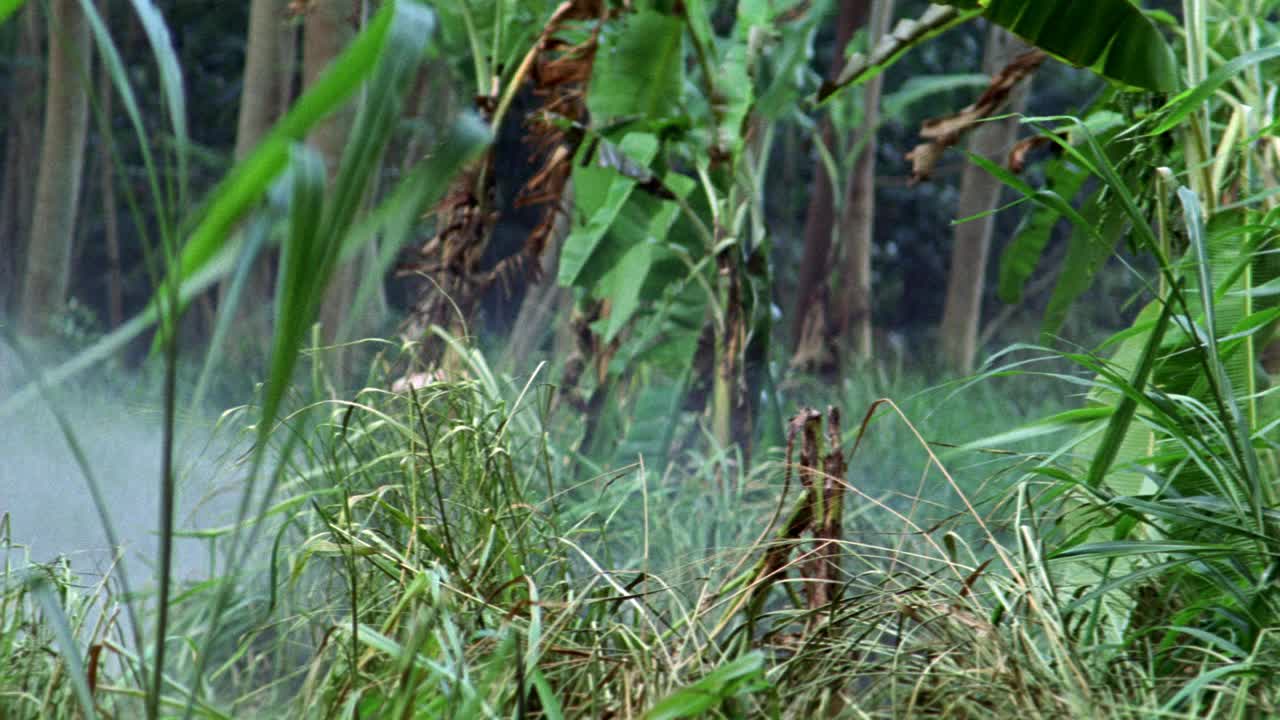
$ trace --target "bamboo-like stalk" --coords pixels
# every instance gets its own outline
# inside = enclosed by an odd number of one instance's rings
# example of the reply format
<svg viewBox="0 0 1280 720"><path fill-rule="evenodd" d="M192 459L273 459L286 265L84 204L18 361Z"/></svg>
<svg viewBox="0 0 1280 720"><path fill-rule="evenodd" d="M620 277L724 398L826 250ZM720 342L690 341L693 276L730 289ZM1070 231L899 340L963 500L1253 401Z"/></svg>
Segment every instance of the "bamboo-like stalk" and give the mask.
<svg viewBox="0 0 1280 720"><path fill-rule="evenodd" d="M1183 131L1183 140L1190 188L1199 196L1207 218L1211 218L1217 208L1217 196L1212 182L1211 141L1209 135L1211 129L1207 104L1191 114ZM1204 81L1208 75L1208 37L1205 0L1183 0L1184 28L1186 55L1186 72L1188 85L1194 87Z"/></svg>

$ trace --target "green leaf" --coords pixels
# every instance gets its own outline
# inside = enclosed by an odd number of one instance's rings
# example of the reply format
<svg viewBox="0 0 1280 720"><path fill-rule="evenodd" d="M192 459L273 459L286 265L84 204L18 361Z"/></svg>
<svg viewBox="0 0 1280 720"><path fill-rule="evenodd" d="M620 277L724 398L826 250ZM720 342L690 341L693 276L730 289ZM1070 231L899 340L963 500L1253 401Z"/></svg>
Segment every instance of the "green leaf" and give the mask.
<svg viewBox="0 0 1280 720"><path fill-rule="evenodd" d="M635 383L640 387L628 409L629 424L614 456L615 464L621 466L636 462L637 458L642 458L648 467L659 468L665 466L679 422L682 407L693 366L692 357L687 357L683 373L676 377L664 377L659 373L647 373Z"/></svg>
<svg viewBox="0 0 1280 720"><path fill-rule="evenodd" d="M1049 556L1051 560L1059 560L1079 557L1102 558L1126 557L1168 553L1190 553L1198 555L1213 553L1230 553L1233 549L1230 545L1172 540L1158 540L1154 541L1111 541L1082 544Z"/></svg>
<svg viewBox="0 0 1280 720"><path fill-rule="evenodd" d="M1267 298L1280 296L1280 278L1274 278L1251 289L1232 291L1231 295L1245 296L1255 298Z"/></svg>
<svg viewBox="0 0 1280 720"><path fill-rule="evenodd" d="M725 49L718 61L714 76L706 81L711 92L710 102L715 124L715 148L721 157L738 158L744 139L745 122L755 103L755 66L760 52L761 41L752 38L768 38L774 31L775 11L771 3L760 0L740 0L737 5L735 24L731 38L723 44Z"/></svg>
<svg viewBox="0 0 1280 720"><path fill-rule="evenodd" d="M1070 205L1063 197L1050 190L1036 190L1015 174L983 157L966 152L970 160L1025 197L1071 221L1074 227L1071 242L1059 276L1059 281L1050 300L1044 325L1044 333L1049 336L1060 326L1071 303L1089 287L1095 274L1112 251L1125 217L1117 213L1109 213L1101 231L1097 226L1097 216L1102 213L1097 206L1097 195L1083 214ZM1048 239L1034 236L1020 245L1015 245L1016 257L1019 264L1008 271L1012 278L1005 281L1012 285L1014 280L1033 270L1042 248L1034 246L1032 242Z"/></svg>
<svg viewBox="0 0 1280 720"><path fill-rule="evenodd" d="M559 699L554 690L540 669L534 668L530 674L545 716L550 720L564 720L564 716Z"/></svg>
<svg viewBox="0 0 1280 720"><path fill-rule="evenodd" d="M1233 675L1249 675L1257 672L1252 662L1247 663L1234 663L1205 670L1199 674L1178 690L1160 710L1151 712L1163 715L1172 715L1184 709L1188 699L1196 697L1205 692L1219 692L1223 680Z"/></svg>
<svg viewBox="0 0 1280 720"><path fill-rule="evenodd" d="M612 300L607 326L603 334L604 343L612 342L639 307L642 299L641 294L651 268L655 261L663 252L656 238L648 238L631 246L609 273L601 279L599 291L601 295Z"/></svg>
<svg viewBox="0 0 1280 720"><path fill-rule="evenodd" d="M1214 234L1204 220L1199 198L1188 188L1179 186L1177 194L1183 208L1197 275L1201 302L1207 328L1206 375L1201 379L1212 382L1211 396L1223 416L1220 420L1233 431L1229 440L1234 442L1231 451L1243 476L1249 480L1244 496L1250 498L1256 527L1263 527L1264 480L1257 455L1250 441L1250 431L1253 412L1246 414L1241 408L1241 400L1232 387L1241 385L1253 389L1255 367L1252 356L1228 358L1220 351L1218 338L1225 324L1235 325L1234 317L1220 325L1217 314L1219 310L1215 286L1235 258L1214 253ZM1230 307L1233 315L1238 316L1249 303L1248 297ZM1235 374L1229 371L1228 362L1237 367Z"/></svg>
<svg viewBox="0 0 1280 720"><path fill-rule="evenodd" d="M820 81L820 76L808 66L814 50L815 27L825 14L812 7L809 14L803 22L786 24L779 27L775 25L782 36L773 50L765 54L759 74L757 98L753 110L756 116L766 120L777 120L790 113L797 113L801 107L801 97Z"/></svg>
<svg viewBox="0 0 1280 720"><path fill-rule="evenodd" d="M696 43L703 48L715 48L716 36L711 23L712 10L707 7L706 0L686 0L683 4L685 20Z"/></svg>
<svg viewBox="0 0 1280 720"><path fill-rule="evenodd" d="M821 103L841 89L866 80L882 72L908 51L947 30L982 14L1035 46L1054 54L1070 63L1088 68L1106 77L1136 87L1165 92L1176 90L1179 85L1177 64L1172 50L1158 29L1141 10L1127 0L940 0L917 19L899 22L889 37L868 55L859 53L851 57L834 81L825 82L816 97Z"/></svg>
<svg viewBox="0 0 1280 720"><path fill-rule="evenodd" d="M1056 55L1070 63L1091 69L1104 76L1136 87L1163 92L1174 91L1178 86L1178 69L1172 50L1157 28L1140 9L1127 0L985 0L985 16L1033 45Z"/></svg>
<svg viewBox="0 0 1280 720"><path fill-rule="evenodd" d="M1125 226L1125 216L1113 211L1106 211L1098 196L1094 195L1081 212L1074 215L1073 226L1066 255L1062 261L1057 283L1047 305L1041 330L1043 341L1047 342L1063 326L1070 308L1080 296L1088 290L1097 274L1112 254Z"/></svg>
<svg viewBox="0 0 1280 720"><path fill-rule="evenodd" d="M1111 417L1106 430L1089 467L1087 482L1093 488L1100 487L1117 456L1128 433L1137 407L1137 401L1134 396L1142 394L1153 371L1161 344L1173 313L1173 304L1167 301L1163 306L1158 321L1148 337L1138 362L1131 376L1124 396L1120 401Z"/></svg>
<svg viewBox="0 0 1280 720"><path fill-rule="evenodd" d="M835 79L824 81L818 92L816 100L821 104L842 89L862 83L880 74L899 60L910 50L944 32L979 16L982 12L972 0L957 0L946 4L954 7L937 4L930 5L919 18L900 20L889 35L869 53L855 53L848 59Z"/></svg>
<svg viewBox="0 0 1280 720"><path fill-rule="evenodd" d="M699 281L705 277L695 278L684 264L663 262L656 265L651 276L658 282L668 281L661 294L661 300L654 302L651 310L639 313L635 321L629 342L625 343L610 363L609 373L620 378L635 364L642 363L656 367L669 374L677 374L690 367L707 314L709 297Z"/></svg>
<svg viewBox="0 0 1280 720"><path fill-rule="evenodd" d="M288 236L282 247L275 302L275 333L271 356L271 380L263 408L269 425L286 385L291 379L294 361L308 331L318 305L319 269L323 261L321 224L327 175L323 157L306 145L296 144L292 147L290 167L290 210Z"/></svg>
<svg viewBox="0 0 1280 720"><path fill-rule="evenodd" d="M373 71L381 55L388 52L388 41L394 18L412 8L418 13L427 12L424 8L403 2L390 2L383 5L368 26L317 79L249 156L231 170L197 212L190 237L183 249L174 280L187 277L212 259L229 239L231 232L246 212L259 202L280 172L289 164L291 143L303 141L316 124L343 106Z"/></svg>
<svg viewBox="0 0 1280 720"><path fill-rule="evenodd" d="M1054 229L1063 215L1058 209L1079 193L1089 175L1064 159L1050 164L1046 172L1046 187L1037 193L1041 200L1024 221L1001 257L998 285L999 298L1006 303L1013 304L1021 302L1024 287L1037 267Z"/></svg>
<svg viewBox="0 0 1280 720"><path fill-rule="evenodd" d="M410 1L385 4L367 33L381 26L382 34L360 36L317 82L312 91L329 89L331 96L314 95L336 103L345 96L346 86L335 81L345 61L374 63L373 74L336 173L331 194L324 200L324 162L295 144L289 148L293 188L289 232L282 253L276 301L276 333L272 343L271 364L262 404L265 421L259 424L260 435L268 432L292 375L297 354L318 311L323 294L340 256L344 236L353 223L399 115L400 98L421 60L435 23L431 11ZM254 167L255 161L274 163L271 143L283 143L294 127L320 118L299 113L313 93L307 93L242 167ZM227 239L221 223L206 236L211 248L219 248ZM260 195L259 177L255 183L243 178L245 201L250 192ZM236 198L236 183L223 198ZM378 44L361 43L363 37L377 38ZM234 201L226 199L228 221Z"/></svg>
<svg viewBox="0 0 1280 720"><path fill-rule="evenodd" d="M575 225L561 252L558 282L565 287L590 286L594 278L584 279L580 275L630 196L637 183L637 179L612 167L601 167L594 163L588 166L575 165L573 173L575 192ZM646 168L656 155L659 143L655 135L644 133L630 133L622 139L618 147L625 158Z"/></svg>
<svg viewBox="0 0 1280 720"><path fill-rule="evenodd" d="M683 23L680 18L646 9L607 27L602 35L586 103L595 123L604 124L619 118L637 116L649 119L658 119L676 115L684 84Z"/></svg>
<svg viewBox="0 0 1280 720"><path fill-rule="evenodd" d="M1031 439L1035 439L1065 431L1109 417L1113 411L1110 407L1093 407L1063 412L1013 430L978 439L960 446L959 450L968 450L994 448L1002 448Z"/></svg>
<svg viewBox="0 0 1280 720"><path fill-rule="evenodd" d="M767 685L763 672L764 658L760 651L754 651L714 670L697 682L679 689L654 705L645 715L645 720L673 720L698 716L716 708L725 700L746 692L750 692Z"/></svg>
<svg viewBox="0 0 1280 720"><path fill-rule="evenodd" d="M1157 114L1164 118L1150 134L1159 135L1171 130L1183 121L1187 116L1200 107L1223 85L1241 71L1251 66L1280 57L1280 45L1258 49L1238 56L1221 66L1195 87L1185 90L1167 103Z"/></svg>
<svg viewBox="0 0 1280 720"><path fill-rule="evenodd" d="M659 199L646 193L636 193L629 199L609 233L606 246L592 258L584 275L598 279L590 284L593 295L611 301L611 311L603 334L605 342L611 342L643 304L657 299L668 285L684 277L683 268L667 241L671 239L673 224L681 212L678 203ZM664 183L679 197L686 197L695 185L694 181L671 172Z"/></svg>
<svg viewBox="0 0 1280 720"><path fill-rule="evenodd" d="M27 583L43 612L45 620L52 626L57 643L61 651L61 658L66 664L72 683L73 689L85 717L91 720L97 717L91 691L88 683L84 661L79 652L71 626L66 613L50 581L41 570L32 568Z"/></svg>
<svg viewBox="0 0 1280 720"><path fill-rule="evenodd" d="M24 5L25 0L0 0L0 24L3 24L10 16Z"/></svg>
<svg viewBox="0 0 1280 720"><path fill-rule="evenodd" d="M159 70L160 88L165 100L164 106L168 114L174 135L178 189L168 206L180 209L185 208L187 201L186 182L190 175L188 157L191 143L187 126L187 115L181 70L168 28L158 10L150 0L130 0L150 43Z"/></svg>
<svg viewBox="0 0 1280 720"><path fill-rule="evenodd" d="M432 58L442 58L451 63L458 78L467 78L471 85L470 91L484 96L493 91L493 77L500 76L499 87L507 88L523 57L540 33L556 4L544 0L438 0L429 3L436 11L440 27L439 39L431 49Z"/></svg>
<svg viewBox="0 0 1280 720"><path fill-rule="evenodd" d="M1012 304L1021 302L1023 289L1038 265L1054 229L1062 215L1058 209L1063 203L1068 203L1080 192L1089 176L1088 170L1070 156L1059 156L1045 164L1045 185L1043 189L1059 197L1046 196L1024 220L1002 256L999 275L998 294L1004 302ZM1123 125L1123 120L1118 114L1110 112L1095 112L1085 119L1084 127L1094 136L1114 130Z"/></svg>

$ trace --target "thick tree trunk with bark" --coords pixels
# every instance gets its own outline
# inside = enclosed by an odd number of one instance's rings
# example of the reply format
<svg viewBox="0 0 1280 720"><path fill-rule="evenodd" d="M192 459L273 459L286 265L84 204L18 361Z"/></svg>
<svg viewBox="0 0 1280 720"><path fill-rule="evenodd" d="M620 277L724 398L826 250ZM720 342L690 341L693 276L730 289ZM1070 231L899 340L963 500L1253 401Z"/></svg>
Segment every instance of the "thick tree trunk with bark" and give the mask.
<svg viewBox="0 0 1280 720"><path fill-rule="evenodd" d="M883 87L883 75L878 75L866 82L863 91L863 126L855 143L858 152L853 172L846 189L839 228L840 245L844 253L839 290L835 312L835 325L841 339L841 345L862 361L872 357L873 343L871 257L874 237L876 150L877 129L880 122L880 105ZM895 0L880 0L873 5L869 25L869 46L874 47L889 29L894 10Z"/></svg>
<svg viewBox="0 0 1280 720"><path fill-rule="evenodd" d="M48 84L40 162L21 305L20 328L30 335L46 335L49 317L63 306L67 298L77 205L83 172L88 115L87 64L90 50L88 24L77 0L50 0Z"/></svg>
<svg viewBox="0 0 1280 720"><path fill-rule="evenodd" d="M995 217L989 215L960 224L955 228L944 311L939 333L942 354L951 369L963 374L972 373L978 349L978 336L986 272ZM956 215L961 218L976 216L994 209L999 201L1002 183L975 164L968 164L964 169ZM969 142L969 151L1001 165L1016 136L1018 124L1016 117L984 123L974 130ZM984 72L994 75L1018 55L1028 50L1028 46L998 26L992 25L989 31L984 59ZM1020 113L1025 107L1030 85L1029 79L1011 93L1008 110Z"/></svg>

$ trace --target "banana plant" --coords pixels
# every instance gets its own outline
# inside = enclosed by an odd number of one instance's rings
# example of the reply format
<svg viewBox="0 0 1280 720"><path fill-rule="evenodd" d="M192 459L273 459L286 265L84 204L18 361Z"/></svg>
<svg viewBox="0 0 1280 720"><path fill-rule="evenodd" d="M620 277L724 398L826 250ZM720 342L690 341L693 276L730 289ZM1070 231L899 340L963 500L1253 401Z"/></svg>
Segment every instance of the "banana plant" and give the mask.
<svg viewBox="0 0 1280 720"><path fill-rule="evenodd" d="M1160 92L1171 92L1181 87L1173 51L1149 16L1128 0L1092 0L1088 2L1069 0L942 0L927 9L919 18L901 21L876 47L867 52L852 55L835 79L824 84L816 96L821 102L842 89L864 81L883 71L909 51L948 29L980 17L1001 25L1030 44L1054 55L1065 62L1090 69L1107 78L1131 87Z"/></svg>
<svg viewBox="0 0 1280 720"><path fill-rule="evenodd" d="M754 433L750 425L756 393L747 390L765 385L763 354L769 331L768 239L763 218L763 180L774 119L793 110L817 78L803 69L807 50L827 3L816 3L804 17L783 22L771 3L744 0L738 4L735 26L724 36L710 27L710 9L701 0L668 8L642 7L613 21L604 32L587 99L592 122L574 165L575 207L573 228L561 252L559 284L575 289L582 301L608 304L593 328L601 345L609 348L596 393L609 393L615 401L596 405L618 408L626 397L637 406L663 409L652 426L615 419L618 460L633 461L637 453L660 458L667 454L684 409L708 410L710 434L721 447L748 445ZM711 375L711 388L696 387L699 376Z"/></svg>

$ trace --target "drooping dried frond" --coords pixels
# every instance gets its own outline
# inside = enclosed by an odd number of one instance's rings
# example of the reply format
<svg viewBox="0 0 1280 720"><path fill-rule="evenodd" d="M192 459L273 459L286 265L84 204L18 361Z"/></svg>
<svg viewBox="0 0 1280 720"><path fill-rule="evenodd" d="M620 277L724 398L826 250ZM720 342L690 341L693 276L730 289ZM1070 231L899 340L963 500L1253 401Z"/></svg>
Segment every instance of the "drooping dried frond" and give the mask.
<svg viewBox="0 0 1280 720"><path fill-rule="evenodd" d="M524 253L532 259L540 256L553 232L559 213L563 212L563 197L571 175L573 159L584 137L580 129L587 119L586 94L594 67L599 35L607 12L602 0L579 0L563 4L554 16L561 19L545 35L531 71L535 96L541 100L541 106L530 115L526 125L530 133L526 141L534 148L533 160L542 162L540 168L523 189L516 202L517 207L541 206L545 208L542 219L525 242ZM596 20L586 38L575 44L560 35L570 20ZM530 267L537 268L537 263L529 263Z"/></svg>
<svg viewBox="0 0 1280 720"><path fill-rule="evenodd" d="M484 289L472 280L479 275L479 265L497 217L493 207L494 174L492 170L493 158L491 152L458 178L450 191L434 209L438 231L417 251L415 259L398 265L397 274L424 277L424 288L404 324L403 333L409 339L422 338L433 324L448 328L453 325L454 313L471 307ZM431 363L437 358L424 358Z"/></svg>
<svg viewBox="0 0 1280 720"><path fill-rule="evenodd" d="M912 162L912 184L928 179L947 148L955 145L982 120L994 116L1007 102L1013 90L1036 70L1049 56L1039 49L1024 53L1016 58L992 78L990 85L974 103L951 115L926 120L921 126L920 136L930 142L919 144L905 156Z"/></svg>
<svg viewBox="0 0 1280 720"><path fill-rule="evenodd" d="M1039 135L1026 138L1016 143L1009 152L1007 163L1010 170L1015 173L1022 173L1026 166L1027 156L1034 150L1052 143L1051 137Z"/></svg>
<svg viewBox="0 0 1280 720"><path fill-rule="evenodd" d="M404 329L409 338L417 337L433 324L447 324L458 314L465 323L483 294L496 283L510 291L519 276L536 281L541 269L539 261L562 213L573 160L584 135L581 129L587 120L586 93L593 70L600 30L610 14L604 0L567 0L558 7L512 77L510 86L495 94L475 98L476 107L489 121L500 124L511 99L527 80L539 105L527 115L527 142L532 149L532 160L541 166L520 191L515 207L545 207L543 217L518 252L484 268L479 267L498 218L494 193L494 150L470 172L459 177L450 193L436 209L438 232L419 249L416 258L400 266L400 273L426 276L421 300L414 307Z"/></svg>

